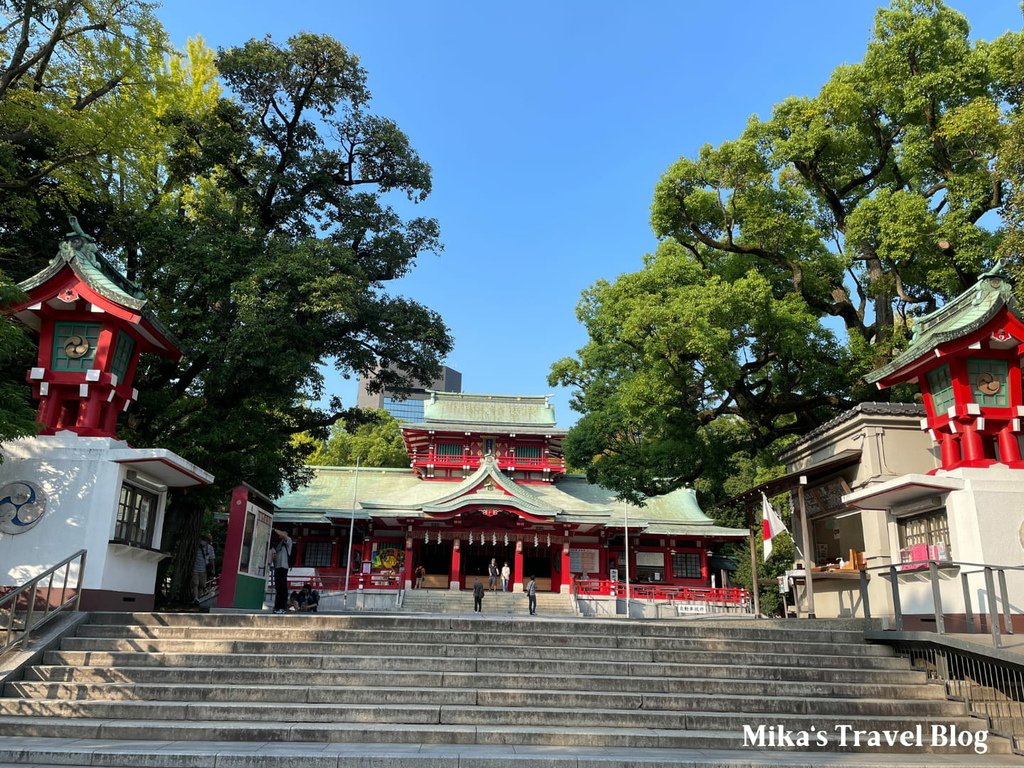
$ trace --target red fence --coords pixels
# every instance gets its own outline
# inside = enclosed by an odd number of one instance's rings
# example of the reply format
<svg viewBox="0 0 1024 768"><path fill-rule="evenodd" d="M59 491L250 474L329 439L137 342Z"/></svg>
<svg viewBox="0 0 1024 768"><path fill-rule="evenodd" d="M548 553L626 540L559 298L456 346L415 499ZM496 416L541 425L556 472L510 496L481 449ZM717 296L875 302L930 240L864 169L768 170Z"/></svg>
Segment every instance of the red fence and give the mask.
<svg viewBox="0 0 1024 768"><path fill-rule="evenodd" d="M345 569L333 568L319 568L297 567L289 570L288 579L289 590L297 590L310 581L314 588L321 591L345 591ZM397 589L401 584L402 576L398 574L390 574L353 572L349 579L348 590L356 590L361 588L366 590L379 589Z"/></svg>
<svg viewBox="0 0 1024 768"><path fill-rule="evenodd" d="M466 454L449 455L427 452L411 453L411 461L415 464L428 464L440 467L460 467L467 466L474 469L479 467L482 461L482 457ZM503 469L507 468L528 469L538 470L546 467L561 472L565 469L564 459L557 457L531 457L503 456L496 459L498 466Z"/></svg>
<svg viewBox="0 0 1024 768"><path fill-rule="evenodd" d="M749 591L741 588L729 587L721 588L677 586L643 583L630 585L630 598L669 601L705 602L726 605L744 605L750 601ZM574 592L581 596L612 596L623 597L627 594L625 582L600 579L574 579Z"/></svg>

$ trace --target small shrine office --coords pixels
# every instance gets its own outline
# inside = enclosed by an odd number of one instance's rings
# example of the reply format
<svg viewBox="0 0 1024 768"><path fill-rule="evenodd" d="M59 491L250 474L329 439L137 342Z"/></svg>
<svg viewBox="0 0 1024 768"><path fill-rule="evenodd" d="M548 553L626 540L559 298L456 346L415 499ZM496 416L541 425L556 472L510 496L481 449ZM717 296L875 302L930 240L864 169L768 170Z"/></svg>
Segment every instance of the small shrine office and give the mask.
<svg viewBox="0 0 1024 768"><path fill-rule="evenodd" d="M402 424L402 432L411 463L410 469L357 469L349 467L319 467L311 484L276 500L275 525L290 527L297 547L297 565L323 575L345 572L349 528L353 529L352 585L368 589L411 588L417 568L424 568L423 588L470 589L478 577L486 584L489 562L511 568L510 589L519 592L532 576L541 591L569 592L573 578L592 580L594 590L612 590L612 583L626 578L624 554L628 538L630 579L635 583L676 587L722 587L727 577L711 554L721 542L747 538L748 530L719 527L700 510L694 490L685 488L649 500L642 508L616 499L613 493L566 471L561 446L565 431L556 428L554 410L546 397L433 392L425 402L423 422Z"/></svg>

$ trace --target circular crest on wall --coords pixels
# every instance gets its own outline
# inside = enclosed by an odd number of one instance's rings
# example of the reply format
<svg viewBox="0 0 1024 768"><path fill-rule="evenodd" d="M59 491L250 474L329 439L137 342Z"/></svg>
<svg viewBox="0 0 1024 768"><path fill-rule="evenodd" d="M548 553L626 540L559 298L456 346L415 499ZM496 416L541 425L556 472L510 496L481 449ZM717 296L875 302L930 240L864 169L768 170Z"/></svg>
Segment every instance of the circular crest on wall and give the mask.
<svg viewBox="0 0 1024 768"><path fill-rule="evenodd" d="M13 481L0 486L0 533L17 534L25 532L33 527L44 515L46 504L46 496L42 489L34 483L27 481Z"/></svg>

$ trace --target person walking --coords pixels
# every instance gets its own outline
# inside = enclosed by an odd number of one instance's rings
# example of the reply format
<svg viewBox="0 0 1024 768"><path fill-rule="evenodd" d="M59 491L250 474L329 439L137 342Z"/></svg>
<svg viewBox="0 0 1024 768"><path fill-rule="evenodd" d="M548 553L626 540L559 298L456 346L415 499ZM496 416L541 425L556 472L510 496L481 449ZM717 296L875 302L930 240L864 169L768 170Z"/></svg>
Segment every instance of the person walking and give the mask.
<svg viewBox="0 0 1024 768"><path fill-rule="evenodd" d="M501 570L501 574L502 592L509 592L509 587L511 572L509 565L506 560Z"/></svg>
<svg viewBox="0 0 1024 768"><path fill-rule="evenodd" d="M492 558L488 567L489 587L490 591L496 591L499 577L499 569L496 563L496 559Z"/></svg>
<svg viewBox="0 0 1024 768"><path fill-rule="evenodd" d="M526 588L526 592L528 597L529 615L536 615L536 584L535 577L531 576Z"/></svg>
<svg viewBox="0 0 1024 768"><path fill-rule="evenodd" d="M474 612L482 612L482 601L484 594L484 588L480 579L477 578L473 587L474 607Z"/></svg>
<svg viewBox="0 0 1024 768"><path fill-rule="evenodd" d="M287 578L293 547L293 542L288 533L278 529L273 529L273 536L275 540L273 551L275 594L274 613L279 614L285 613L288 607L289 597Z"/></svg>
<svg viewBox="0 0 1024 768"><path fill-rule="evenodd" d="M206 589L208 572L213 571L215 567L215 553L212 546L210 536L206 534L201 534L194 559L192 574L192 584L193 604L197 606Z"/></svg>

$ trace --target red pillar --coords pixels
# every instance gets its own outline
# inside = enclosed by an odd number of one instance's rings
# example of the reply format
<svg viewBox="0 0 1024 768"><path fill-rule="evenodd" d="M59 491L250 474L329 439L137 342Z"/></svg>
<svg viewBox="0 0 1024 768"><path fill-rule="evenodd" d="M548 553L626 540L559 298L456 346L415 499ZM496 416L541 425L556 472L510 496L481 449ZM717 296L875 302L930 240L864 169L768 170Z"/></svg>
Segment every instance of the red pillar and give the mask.
<svg viewBox="0 0 1024 768"><path fill-rule="evenodd" d="M998 434L998 442L1000 458L1001 463L1009 464L1021 461L1021 456L1017 436L1012 430L1012 421L1002 428Z"/></svg>
<svg viewBox="0 0 1024 768"><path fill-rule="evenodd" d="M943 468L951 468L959 464L961 457L960 448L957 436L951 433L945 432L939 432L941 464Z"/></svg>
<svg viewBox="0 0 1024 768"><path fill-rule="evenodd" d="M961 443L965 462L974 464L985 461L984 451L981 439L974 423L963 425Z"/></svg>
<svg viewBox="0 0 1024 768"><path fill-rule="evenodd" d="M567 538L562 544L561 561L561 578L560 593L565 594L570 593L571 589L572 573L571 575L570 545Z"/></svg>
<svg viewBox="0 0 1024 768"><path fill-rule="evenodd" d="M522 540L516 541L512 579L513 579L512 592L523 592L524 577L523 570L524 566L523 545Z"/></svg>
<svg viewBox="0 0 1024 768"><path fill-rule="evenodd" d="M451 564L451 568L449 580L450 584L450 589L457 590L461 588L460 579L461 558L460 547L460 539L455 539L453 542Z"/></svg>

